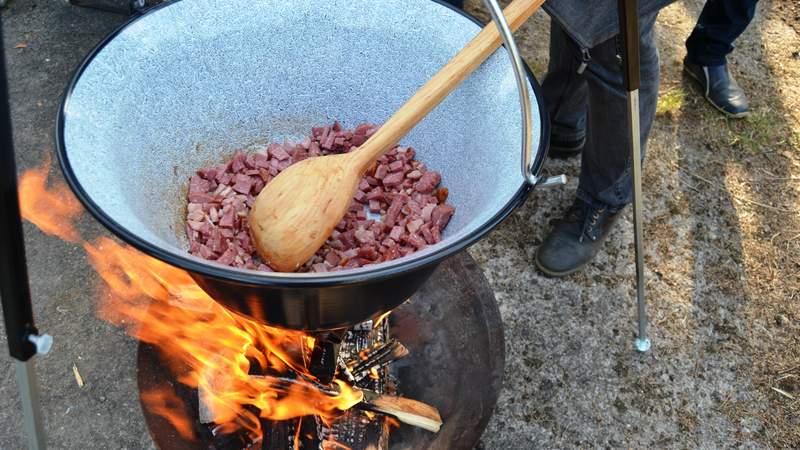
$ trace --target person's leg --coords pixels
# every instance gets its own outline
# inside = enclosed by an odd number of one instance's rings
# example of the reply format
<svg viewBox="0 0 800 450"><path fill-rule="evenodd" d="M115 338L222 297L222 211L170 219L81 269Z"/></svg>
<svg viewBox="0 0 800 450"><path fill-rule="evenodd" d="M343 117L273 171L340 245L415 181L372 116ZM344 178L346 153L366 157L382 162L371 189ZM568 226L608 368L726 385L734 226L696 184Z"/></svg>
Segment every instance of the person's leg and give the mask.
<svg viewBox="0 0 800 450"><path fill-rule="evenodd" d="M588 90L588 108L587 141L583 152L581 172L576 201L556 225L537 252L536 265L545 273L552 276L563 276L577 271L594 258L614 224L620 210L632 200L631 155L629 145L630 140L627 121L627 95L622 83L622 75L617 38L613 38L591 49L591 59L585 73ZM644 156L645 145L654 119L659 85L659 60L654 34L655 15L641 19L640 53L641 63L640 110L640 124L642 151Z"/></svg>
<svg viewBox="0 0 800 450"><path fill-rule="evenodd" d="M587 69L586 77L589 88L589 131L582 161L581 173L577 196L581 200L598 208L607 208L615 212L631 202L632 191L630 142L627 121L627 94L622 84L621 66L619 61L617 39L612 39L592 50L592 62ZM640 53L640 66L641 82L639 91L641 144L643 158L647 141L655 115L659 84L659 57L654 34L655 15L641 20Z"/></svg>
<svg viewBox="0 0 800 450"><path fill-rule="evenodd" d="M707 0L696 25L686 42L687 56L692 63L702 66L717 66L726 64L726 57L733 49L733 42L743 33L754 17L757 0Z"/></svg>
<svg viewBox="0 0 800 450"><path fill-rule="evenodd" d="M686 42L687 54L684 64L684 71L699 83L705 98L715 107L729 117L738 118L746 116L749 112L749 104L744 92L731 75L726 64L726 57L733 49L733 41L742 34L754 17L757 0L709 0L705 5L697 24Z"/></svg>
<svg viewBox="0 0 800 450"><path fill-rule="evenodd" d="M578 153L583 147L586 134L587 89L585 77L579 71L582 60L582 53L580 48L564 31L555 21L551 20L550 33L549 61L547 73L542 81L542 92L551 122L551 152L556 155L567 156Z"/></svg>

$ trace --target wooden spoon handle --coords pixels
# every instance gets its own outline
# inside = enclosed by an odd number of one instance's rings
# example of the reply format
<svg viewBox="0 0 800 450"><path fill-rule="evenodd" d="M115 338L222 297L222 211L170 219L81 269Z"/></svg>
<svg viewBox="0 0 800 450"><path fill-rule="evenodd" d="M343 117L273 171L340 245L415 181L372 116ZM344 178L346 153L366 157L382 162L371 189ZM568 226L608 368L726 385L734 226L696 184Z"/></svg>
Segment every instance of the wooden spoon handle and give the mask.
<svg viewBox="0 0 800 450"><path fill-rule="evenodd" d="M501 45L502 39L495 24L491 22L463 48L398 110L353 155L364 170L402 138L451 92L457 87ZM503 11L511 29L515 32L546 0L515 0Z"/></svg>

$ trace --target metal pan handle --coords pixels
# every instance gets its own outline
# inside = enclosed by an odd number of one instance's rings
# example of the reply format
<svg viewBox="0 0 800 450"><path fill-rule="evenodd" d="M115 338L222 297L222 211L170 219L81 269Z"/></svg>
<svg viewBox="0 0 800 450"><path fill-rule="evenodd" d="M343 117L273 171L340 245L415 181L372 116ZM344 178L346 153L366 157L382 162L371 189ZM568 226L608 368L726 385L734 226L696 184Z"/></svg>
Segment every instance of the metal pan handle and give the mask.
<svg viewBox="0 0 800 450"><path fill-rule="evenodd" d="M526 73L519 50L507 21L497 0L484 0L494 22L497 27L507 49L512 65L518 89L521 109L522 133L521 172L526 182L533 186L551 186L566 184L566 177L562 175L546 178L539 178L533 171L532 136L532 109L528 87Z"/></svg>

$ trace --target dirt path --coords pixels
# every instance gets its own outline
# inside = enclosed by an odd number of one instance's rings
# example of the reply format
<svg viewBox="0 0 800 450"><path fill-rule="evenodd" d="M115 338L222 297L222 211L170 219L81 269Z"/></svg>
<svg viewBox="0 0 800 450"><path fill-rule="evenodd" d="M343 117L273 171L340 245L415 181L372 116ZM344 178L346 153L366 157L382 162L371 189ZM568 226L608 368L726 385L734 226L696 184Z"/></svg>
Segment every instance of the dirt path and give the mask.
<svg viewBox="0 0 800 450"><path fill-rule="evenodd" d="M681 75L684 43L703 4L699 0L676 3L661 13L658 29L662 64L662 82L659 115L650 139L645 177L648 290L654 348L650 355L636 355L631 348L635 320L630 216L614 234L595 263L581 273L560 281L543 278L532 268L533 253L548 229L547 222L561 213L573 196L576 179L565 189L533 193L526 206L473 250L496 288L506 326L508 360L505 391L483 443L486 448L512 448L589 446L718 448L733 446L787 448L800 446L800 144L800 11L794 0L760 2L756 20L738 42L730 61L733 72L750 96L754 113L748 121L728 121L706 104L690 81ZM547 18L540 14L520 33L526 59L540 78L547 65ZM549 171L577 175L578 160L550 162ZM473 12L481 2L472 1Z"/></svg>

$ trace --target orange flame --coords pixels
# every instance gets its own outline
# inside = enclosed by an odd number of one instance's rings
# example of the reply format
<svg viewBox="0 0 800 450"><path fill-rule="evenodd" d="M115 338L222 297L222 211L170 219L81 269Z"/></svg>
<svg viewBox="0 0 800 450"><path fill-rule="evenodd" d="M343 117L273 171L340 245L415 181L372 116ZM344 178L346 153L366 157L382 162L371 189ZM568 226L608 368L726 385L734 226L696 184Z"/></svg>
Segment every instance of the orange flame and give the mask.
<svg viewBox="0 0 800 450"><path fill-rule="evenodd" d="M66 241L75 242L80 241L80 236L71 222L83 212L81 206L65 185L56 185L47 190L47 179L51 164L49 155L40 168L25 171L22 176L18 187L20 200L20 209L23 217L33 223L45 233L56 236Z"/></svg>
<svg viewBox="0 0 800 450"><path fill-rule="evenodd" d="M194 441L193 426L185 416L173 413L178 408L181 403L175 394L167 388L162 389L155 389L141 393L142 400L150 405L152 410L155 414L160 415L166 419L185 440Z"/></svg>
<svg viewBox="0 0 800 450"><path fill-rule="evenodd" d="M230 312L219 305L200 288L187 273L103 236L93 243L82 242L91 263L104 282L98 289L98 315L109 322L121 326L132 336L156 346L169 357L171 367L180 382L204 392L206 403L216 422L226 431L242 427L260 434L258 419L247 406L258 408L260 418L282 420L317 414L327 421L361 401L362 393L337 380L338 392L322 392L310 382L290 383L281 381L278 377L291 371L307 374L301 350L303 344L313 349L313 339L302 333L269 327ZM73 242L80 242L80 237L72 222L81 212L79 204L64 185L46 186L49 160L41 168L24 172L19 183L23 217L45 232ZM169 420L181 434L190 433L185 417L174 408L175 403L153 392L142 394L143 401L150 402L154 410ZM252 364L258 366L258 373L276 374L271 377L249 375Z"/></svg>

